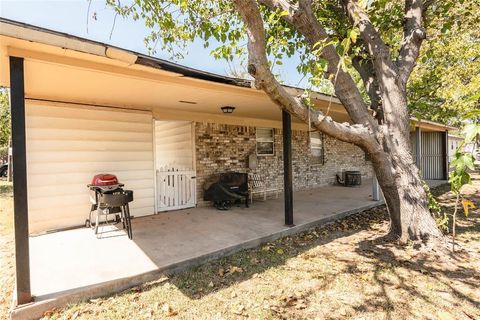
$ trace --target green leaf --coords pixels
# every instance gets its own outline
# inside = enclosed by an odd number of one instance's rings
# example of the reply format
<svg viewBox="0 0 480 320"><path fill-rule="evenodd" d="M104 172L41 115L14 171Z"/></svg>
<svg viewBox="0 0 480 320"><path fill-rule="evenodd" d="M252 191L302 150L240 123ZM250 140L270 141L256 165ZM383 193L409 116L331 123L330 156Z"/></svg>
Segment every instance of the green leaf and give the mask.
<svg viewBox="0 0 480 320"><path fill-rule="evenodd" d="M478 135L480 135L480 124L473 123L465 126L462 132L465 138L465 143L469 143L475 140Z"/></svg>
<svg viewBox="0 0 480 320"><path fill-rule="evenodd" d="M359 35L359 30L357 29L352 29L351 31L350 29L350 33L349 36L352 42L352 43L356 43L358 35Z"/></svg>

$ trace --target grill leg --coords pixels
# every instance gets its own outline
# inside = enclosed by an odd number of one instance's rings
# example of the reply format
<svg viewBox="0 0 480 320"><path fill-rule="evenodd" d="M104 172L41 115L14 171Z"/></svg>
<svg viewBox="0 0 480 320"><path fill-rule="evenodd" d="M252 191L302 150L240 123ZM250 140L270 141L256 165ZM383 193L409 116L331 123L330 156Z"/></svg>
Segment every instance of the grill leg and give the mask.
<svg viewBox="0 0 480 320"><path fill-rule="evenodd" d="M91 207L89 214L88 220L86 221L85 225L87 228L92 227L92 222L91 218L92 212L96 210L97 208L98 207L94 204L92 204Z"/></svg>
<svg viewBox="0 0 480 320"><path fill-rule="evenodd" d="M94 230L95 235L98 235L99 222L99 218L101 213L100 210L102 209L98 208L97 209L96 214L95 231Z"/></svg>
<svg viewBox="0 0 480 320"><path fill-rule="evenodd" d="M132 239L133 235L132 234L131 219L129 210L129 206L128 203L124 206L125 210L126 223L127 227L127 232L129 239Z"/></svg>
<svg viewBox="0 0 480 320"><path fill-rule="evenodd" d="M121 208L120 206L121 214L121 219L123 227L123 229L126 229L127 228L126 223L126 218L125 209L123 205Z"/></svg>

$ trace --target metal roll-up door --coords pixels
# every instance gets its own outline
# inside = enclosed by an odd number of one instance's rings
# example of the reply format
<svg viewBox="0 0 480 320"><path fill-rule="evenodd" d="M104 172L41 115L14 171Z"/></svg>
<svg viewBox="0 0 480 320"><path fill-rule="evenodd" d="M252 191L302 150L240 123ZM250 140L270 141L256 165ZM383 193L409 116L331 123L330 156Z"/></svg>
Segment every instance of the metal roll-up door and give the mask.
<svg viewBox="0 0 480 320"><path fill-rule="evenodd" d="M152 115L147 112L123 110L112 108L100 108L67 104L47 103L27 99L26 109L29 224L30 232L34 233L82 225L87 217L90 207L89 194L86 186L94 175L100 173L111 173L116 175L126 188L134 191L134 200L130 206L132 215L136 217L154 213L154 172Z"/></svg>
<svg viewBox="0 0 480 320"><path fill-rule="evenodd" d="M444 179L444 174L443 133L441 132L422 132L422 142L421 146L422 152L421 171L424 179L429 180L440 180Z"/></svg>

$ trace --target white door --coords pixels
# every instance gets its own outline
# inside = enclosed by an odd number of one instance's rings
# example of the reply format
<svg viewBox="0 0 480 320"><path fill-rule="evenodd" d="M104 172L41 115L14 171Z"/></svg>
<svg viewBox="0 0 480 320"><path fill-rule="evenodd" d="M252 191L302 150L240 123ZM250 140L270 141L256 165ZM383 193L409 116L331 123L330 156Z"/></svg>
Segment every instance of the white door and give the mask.
<svg viewBox="0 0 480 320"><path fill-rule="evenodd" d="M195 171L176 168L163 168L157 171L157 175L158 211L163 211L180 209L194 207L196 203L195 199L196 191L196 186Z"/></svg>
<svg viewBox="0 0 480 320"><path fill-rule="evenodd" d="M196 206L196 181L194 165L194 128L192 122L182 121L155 121L155 134L156 178L157 202L157 211L164 211L180 209L192 207Z"/></svg>

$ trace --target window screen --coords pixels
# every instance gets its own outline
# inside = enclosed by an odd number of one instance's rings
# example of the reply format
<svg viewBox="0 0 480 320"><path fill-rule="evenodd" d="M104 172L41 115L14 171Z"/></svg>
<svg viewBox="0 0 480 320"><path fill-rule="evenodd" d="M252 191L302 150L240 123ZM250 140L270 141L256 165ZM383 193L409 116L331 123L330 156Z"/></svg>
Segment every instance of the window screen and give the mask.
<svg viewBox="0 0 480 320"><path fill-rule="evenodd" d="M312 164L323 164L324 162L324 149L323 138L323 134L319 133L321 132L310 132L310 144L311 156Z"/></svg>
<svg viewBox="0 0 480 320"><path fill-rule="evenodd" d="M256 131L256 147L257 155L274 155L274 129L272 128L257 128Z"/></svg>

